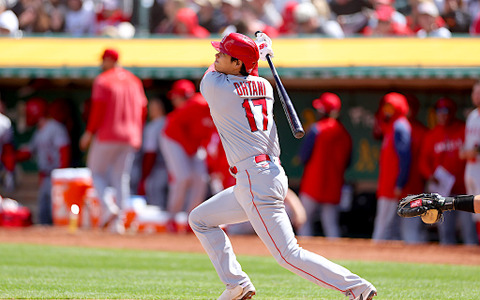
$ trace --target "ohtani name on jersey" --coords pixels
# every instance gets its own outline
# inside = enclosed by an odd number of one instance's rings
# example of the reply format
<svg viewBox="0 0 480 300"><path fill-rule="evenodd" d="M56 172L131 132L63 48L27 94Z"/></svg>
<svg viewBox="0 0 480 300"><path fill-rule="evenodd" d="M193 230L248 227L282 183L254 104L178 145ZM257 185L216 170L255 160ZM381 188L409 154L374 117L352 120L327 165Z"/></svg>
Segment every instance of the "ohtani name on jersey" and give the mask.
<svg viewBox="0 0 480 300"><path fill-rule="evenodd" d="M236 89L236 93L240 96L245 97L262 96L266 96L266 92L265 83L260 81L245 81L241 82L235 82L234 85Z"/></svg>

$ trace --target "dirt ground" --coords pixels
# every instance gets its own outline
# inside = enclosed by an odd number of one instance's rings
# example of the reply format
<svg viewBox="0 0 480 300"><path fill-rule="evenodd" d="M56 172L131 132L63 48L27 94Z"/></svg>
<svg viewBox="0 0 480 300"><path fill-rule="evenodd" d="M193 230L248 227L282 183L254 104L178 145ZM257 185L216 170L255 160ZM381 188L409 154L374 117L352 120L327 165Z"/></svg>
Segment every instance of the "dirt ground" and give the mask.
<svg viewBox="0 0 480 300"><path fill-rule="evenodd" d="M435 243L431 243L424 245L406 245L401 242L392 242L377 244L367 239L341 239L331 240L319 237L313 238L298 238L298 242L303 248L317 253L329 259L343 260L389 261L402 262L469 265L480 265L480 246L441 246ZM194 234L168 234L164 233L148 234L126 234L121 236L97 230L79 230L74 233L69 233L67 227L45 227L34 226L26 228L0 228L0 243L27 243L51 245L113 248L149 250L205 253ZM269 255L269 252L257 236L231 236L232 243L236 253L246 255Z"/></svg>

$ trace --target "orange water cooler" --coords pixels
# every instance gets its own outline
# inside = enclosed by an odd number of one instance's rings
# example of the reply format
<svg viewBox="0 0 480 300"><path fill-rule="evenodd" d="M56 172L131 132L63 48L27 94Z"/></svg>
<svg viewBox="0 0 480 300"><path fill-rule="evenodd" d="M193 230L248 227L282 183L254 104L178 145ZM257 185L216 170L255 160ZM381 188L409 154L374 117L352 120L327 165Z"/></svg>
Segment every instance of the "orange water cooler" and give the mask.
<svg viewBox="0 0 480 300"><path fill-rule="evenodd" d="M93 227L98 225L98 219L100 212L99 202L94 193L91 172L88 168L66 168L62 169L56 169L52 171L52 216L54 225L64 226L69 224L72 218L72 205L78 205L79 210L78 215L78 225L85 227Z"/></svg>

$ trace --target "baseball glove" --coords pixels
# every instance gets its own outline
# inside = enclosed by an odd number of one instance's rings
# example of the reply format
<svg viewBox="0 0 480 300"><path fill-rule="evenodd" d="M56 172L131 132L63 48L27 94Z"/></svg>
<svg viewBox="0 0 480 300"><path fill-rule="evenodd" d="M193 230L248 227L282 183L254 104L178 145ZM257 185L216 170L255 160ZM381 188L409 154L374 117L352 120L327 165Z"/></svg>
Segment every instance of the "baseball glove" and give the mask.
<svg viewBox="0 0 480 300"><path fill-rule="evenodd" d="M397 214L402 217L407 217L405 218L420 216L423 222L429 224L433 224L439 221L442 217L443 211L450 210L454 209L454 197L444 197L436 193L422 193L424 194L410 195L402 199L399 203L397 209Z"/></svg>

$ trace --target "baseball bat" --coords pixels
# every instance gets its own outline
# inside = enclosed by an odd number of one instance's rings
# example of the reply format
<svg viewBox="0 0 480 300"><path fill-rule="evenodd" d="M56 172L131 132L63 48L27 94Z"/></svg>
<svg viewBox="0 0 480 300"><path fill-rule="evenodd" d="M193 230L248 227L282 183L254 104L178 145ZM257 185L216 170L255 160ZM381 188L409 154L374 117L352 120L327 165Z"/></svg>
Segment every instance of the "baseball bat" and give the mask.
<svg viewBox="0 0 480 300"><path fill-rule="evenodd" d="M266 58L276 83L276 87L279 95L280 101L281 102L289 124L293 134L295 138L300 139L306 134L301 123L299 119L298 115L288 94L279 76L275 67L269 54L267 54ZM263 33L261 31L257 31L255 35L256 37L259 33Z"/></svg>

